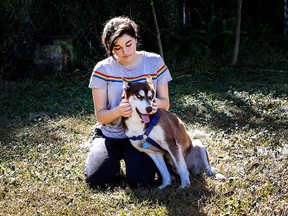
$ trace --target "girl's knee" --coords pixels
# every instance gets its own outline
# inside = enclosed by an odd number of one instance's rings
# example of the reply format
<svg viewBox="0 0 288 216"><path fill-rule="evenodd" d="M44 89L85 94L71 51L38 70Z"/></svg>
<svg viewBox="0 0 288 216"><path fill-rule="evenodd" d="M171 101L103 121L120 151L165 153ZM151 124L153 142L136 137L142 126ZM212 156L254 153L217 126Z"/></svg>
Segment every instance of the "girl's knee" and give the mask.
<svg viewBox="0 0 288 216"><path fill-rule="evenodd" d="M91 187L99 187L107 185L107 184L111 183L111 179L108 179L102 176L99 176L94 174L89 176L85 173L85 182Z"/></svg>

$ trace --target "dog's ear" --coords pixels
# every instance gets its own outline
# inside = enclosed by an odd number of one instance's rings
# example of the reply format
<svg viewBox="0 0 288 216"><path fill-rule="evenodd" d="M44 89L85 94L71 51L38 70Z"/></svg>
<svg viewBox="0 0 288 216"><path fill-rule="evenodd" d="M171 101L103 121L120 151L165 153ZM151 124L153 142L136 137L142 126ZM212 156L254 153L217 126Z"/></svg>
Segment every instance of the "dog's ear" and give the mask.
<svg viewBox="0 0 288 216"><path fill-rule="evenodd" d="M148 75L146 78L147 83L153 84L152 83L152 79L151 75Z"/></svg>
<svg viewBox="0 0 288 216"><path fill-rule="evenodd" d="M152 82L152 77L153 76L149 75L146 77L146 81L151 88L154 89L155 89L155 88Z"/></svg>
<svg viewBox="0 0 288 216"><path fill-rule="evenodd" d="M122 77L123 84L123 88L122 99L126 98L127 100L127 92L126 92L130 87L130 83L126 80L124 80L126 79Z"/></svg>
<svg viewBox="0 0 288 216"><path fill-rule="evenodd" d="M123 85L123 90L125 91L129 89L130 88L130 84L126 79L122 77Z"/></svg>

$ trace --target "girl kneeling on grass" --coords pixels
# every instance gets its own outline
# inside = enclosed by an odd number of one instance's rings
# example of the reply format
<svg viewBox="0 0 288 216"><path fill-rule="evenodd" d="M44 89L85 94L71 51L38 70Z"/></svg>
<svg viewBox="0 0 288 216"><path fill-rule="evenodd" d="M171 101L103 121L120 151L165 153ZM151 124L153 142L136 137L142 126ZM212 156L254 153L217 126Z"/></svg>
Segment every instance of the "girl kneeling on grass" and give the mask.
<svg viewBox="0 0 288 216"><path fill-rule="evenodd" d="M139 151L133 147L124 132L122 121L122 117L130 117L132 112L129 102L125 99L122 99L122 78L133 82L144 81L149 74L153 77L153 84L156 90L156 101L153 105L153 111L156 112L158 108L168 110L170 105L169 101L168 82L172 79L169 71L164 63L162 58L157 54L144 51L137 51L138 28L135 22L126 17L117 17L108 21L104 28L102 36L102 43L107 51L109 57L97 63L91 76L89 87L92 91L95 113L97 120L100 125L96 130L91 148L86 161L85 170L86 181L91 187L106 185L112 183L120 169L120 160L124 160L126 168L126 178L128 183L131 187L142 186L156 186L155 176L157 168L152 159L146 154Z"/></svg>

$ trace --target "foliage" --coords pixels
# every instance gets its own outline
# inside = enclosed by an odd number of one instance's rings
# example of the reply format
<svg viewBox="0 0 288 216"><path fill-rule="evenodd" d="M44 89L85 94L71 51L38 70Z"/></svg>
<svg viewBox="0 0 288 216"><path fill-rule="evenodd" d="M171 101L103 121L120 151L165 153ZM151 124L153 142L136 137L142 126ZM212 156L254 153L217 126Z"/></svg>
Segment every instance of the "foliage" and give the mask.
<svg viewBox="0 0 288 216"><path fill-rule="evenodd" d="M75 51L74 67L70 69L91 69L95 63L105 57L105 52L101 45L100 37L104 23L111 17L123 15L133 18L140 26L141 43L139 49L144 49L149 51L158 52L155 30L151 9L150 0L123 0L121 4L117 1L106 0L100 1L89 0L83 1L66 1L25 0L19 1L1 0L0 5L0 26L1 30L0 41L0 52L1 64L0 79L11 80L24 79L32 76L34 52L39 42L39 36L45 37L50 36L69 36L73 38L73 47ZM183 7L184 1L170 1L154 1L160 30L165 59L170 64L176 64L182 61L183 57L195 58L208 57L220 57L230 62L234 41L236 1L185 1L190 18L187 26L183 26ZM252 45L257 50L258 41L265 41L271 45L271 37L267 40L267 36L274 36L276 31L273 23L267 22L262 16L267 9L261 6L261 10L252 11L249 7L257 8L257 2L243 2L243 19L241 44L243 50ZM269 16L273 13L278 14L280 3L274 3L277 7L275 12L270 10L268 1L263 1L269 10ZM269 34L261 29L272 30ZM248 40L250 45L245 46ZM264 21L259 24L257 20ZM261 33L254 37L257 32ZM276 18L271 19L276 22ZM287 41L282 43L287 45ZM273 38L274 42L278 39Z"/></svg>
<svg viewBox="0 0 288 216"><path fill-rule="evenodd" d="M31 60L33 54L29 51L34 48L35 44L33 44L34 37L34 33L33 24L30 16L27 16L27 10L31 7L32 1L20 1L16 4L15 1L4 0L0 2L0 27L1 33L0 52L1 64L0 79L5 78L17 79L17 75L21 74L16 72L19 70L21 70L23 76L25 74L26 70L23 70L19 69L28 66L26 65L31 65L32 61Z"/></svg>
<svg viewBox="0 0 288 216"><path fill-rule="evenodd" d="M182 44L182 48L178 51L186 53L190 56L200 56L209 57L218 53L224 53L231 49L231 42L233 38L236 20L237 19L233 18L225 19L220 16L216 15L213 10L210 18L206 21L202 18L199 10L195 9L196 13L199 17L200 22L197 28L184 32L184 34L178 37L181 40L178 40L180 45ZM219 46L221 44L221 52Z"/></svg>
<svg viewBox="0 0 288 216"><path fill-rule="evenodd" d="M178 61L185 56L189 56L190 58L197 57L202 57L207 58L224 55L228 53L230 54L233 46L233 41L236 22L235 14L227 14L227 11L219 11L219 8L215 8L214 0L210 4L206 3L205 8L201 8L201 3L194 5L190 5L191 9L189 13L191 15L190 19L192 20L190 25L185 27L177 25L179 30L174 31L170 29L163 29L164 40L166 56L168 56L169 61L173 61L174 58ZM178 17L178 21L182 18Z"/></svg>
<svg viewBox="0 0 288 216"><path fill-rule="evenodd" d="M189 131L196 133L199 131L203 134L202 138L209 152L212 168L228 178L223 182L203 176L191 176L192 186L183 190L178 188L180 182L175 182L169 187L161 191L154 188L139 188L134 190L128 189L125 180L121 179L110 187L90 189L85 183L83 171L88 148L85 143L92 133L95 122L91 92L87 88L90 72L84 71L77 71L67 74L63 73L51 74L34 79L30 79L20 82L0 82L0 109L1 115L0 126L0 215L171 215L287 215L287 197L288 153L287 144L288 100L287 71L280 68L288 68L287 63L276 61L281 58L288 59L275 51L266 53L262 49L262 55L258 55L260 62L265 62L265 57L271 56L271 64L262 67L255 62L250 61L238 68L226 66L210 60L194 60L193 65L183 64L170 68L174 80L170 84L171 110L183 119Z"/></svg>

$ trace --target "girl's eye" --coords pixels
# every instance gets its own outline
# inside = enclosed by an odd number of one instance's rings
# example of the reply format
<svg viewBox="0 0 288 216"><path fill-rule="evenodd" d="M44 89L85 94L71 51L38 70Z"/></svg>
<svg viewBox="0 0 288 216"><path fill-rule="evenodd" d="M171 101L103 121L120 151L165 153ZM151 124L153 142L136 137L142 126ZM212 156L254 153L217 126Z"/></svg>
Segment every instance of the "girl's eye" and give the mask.
<svg viewBox="0 0 288 216"><path fill-rule="evenodd" d="M116 49L117 51L121 49L121 47L114 47L115 51ZM129 44L127 44L126 47L129 47L133 44L131 43Z"/></svg>

